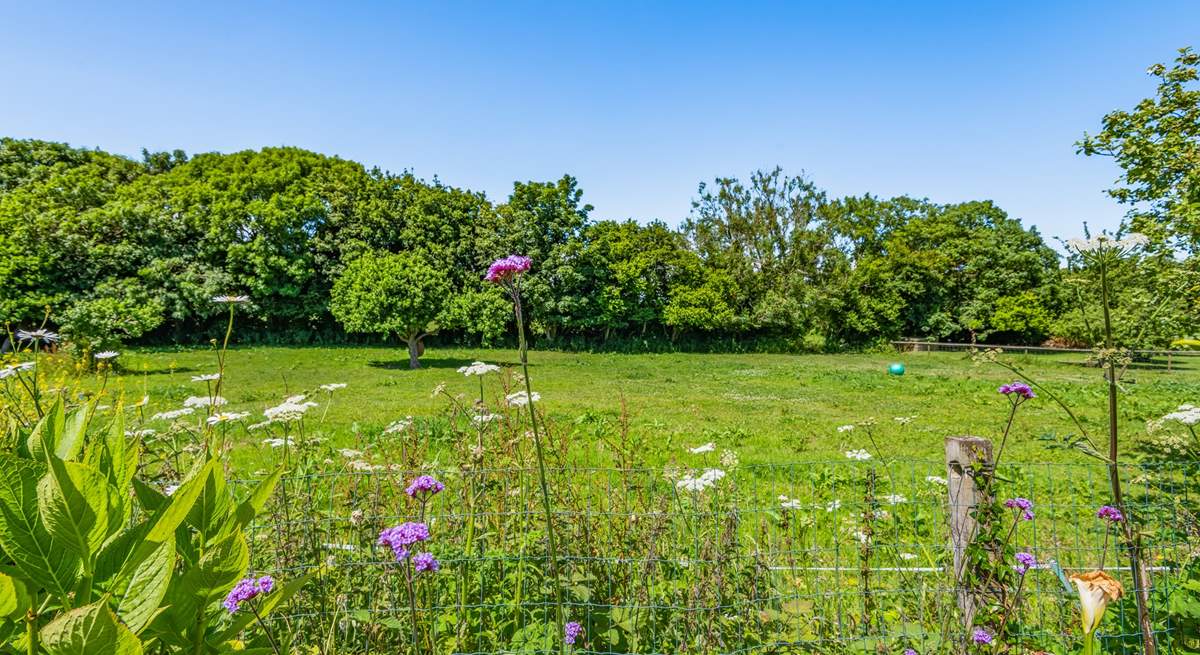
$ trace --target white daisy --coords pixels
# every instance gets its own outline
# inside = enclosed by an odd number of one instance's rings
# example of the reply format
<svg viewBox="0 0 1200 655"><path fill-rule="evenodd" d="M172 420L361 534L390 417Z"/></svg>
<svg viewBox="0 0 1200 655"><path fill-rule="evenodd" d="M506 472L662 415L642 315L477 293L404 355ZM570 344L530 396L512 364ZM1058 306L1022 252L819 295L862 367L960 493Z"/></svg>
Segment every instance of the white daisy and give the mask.
<svg viewBox="0 0 1200 655"><path fill-rule="evenodd" d="M185 399L183 403L184 407L198 408L205 407L217 407L227 404L227 400L219 396L210 397L206 396L200 397L192 396Z"/></svg>
<svg viewBox="0 0 1200 655"><path fill-rule="evenodd" d="M329 383L329 384L320 385L320 389L328 392L332 392L336 390L342 389L347 387L347 384L343 383Z"/></svg>
<svg viewBox="0 0 1200 655"><path fill-rule="evenodd" d="M871 454L867 451L863 449L845 451L845 457L853 460L864 461L868 460L872 458Z"/></svg>
<svg viewBox="0 0 1200 655"><path fill-rule="evenodd" d="M152 416L150 420L174 420L190 414L194 413L195 409L191 407L184 407L184 408L157 413Z"/></svg>
<svg viewBox="0 0 1200 655"><path fill-rule="evenodd" d="M19 341L38 341L52 343L59 340L59 334L42 328L30 331L18 330L15 335Z"/></svg>
<svg viewBox="0 0 1200 655"><path fill-rule="evenodd" d="M940 476L930 475L931 476L926 476L925 480L930 483L935 485L942 486L947 486L948 483L946 479Z"/></svg>
<svg viewBox="0 0 1200 655"><path fill-rule="evenodd" d="M95 354L94 358L98 360L105 360L112 359L118 357L120 353L116 351L102 351Z"/></svg>
<svg viewBox="0 0 1200 655"><path fill-rule="evenodd" d="M210 374L205 374L197 376L192 376L191 379L192 382L206 382L215 381L220 379L221 375L220 373L212 373Z"/></svg>
<svg viewBox="0 0 1200 655"><path fill-rule="evenodd" d="M238 412L222 413L218 412L207 418L207 423L210 425L216 425L222 423L244 419L249 416L249 412Z"/></svg>
<svg viewBox="0 0 1200 655"><path fill-rule="evenodd" d="M248 303L250 299L248 295L219 295L212 298L212 302L219 304L241 304Z"/></svg>
<svg viewBox="0 0 1200 655"><path fill-rule="evenodd" d="M837 432L841 433L851 431L855 429L855 426L852 424L846 424L848 425L843 425L836 428Z"/></svg>
<svg viewBox="0 0 1200 655"><path fill-rule="evenodd" d="M692 448L688 449L690 453L695 454L701 454L711 452L716 449L715 443L711 442Z"/></svg>

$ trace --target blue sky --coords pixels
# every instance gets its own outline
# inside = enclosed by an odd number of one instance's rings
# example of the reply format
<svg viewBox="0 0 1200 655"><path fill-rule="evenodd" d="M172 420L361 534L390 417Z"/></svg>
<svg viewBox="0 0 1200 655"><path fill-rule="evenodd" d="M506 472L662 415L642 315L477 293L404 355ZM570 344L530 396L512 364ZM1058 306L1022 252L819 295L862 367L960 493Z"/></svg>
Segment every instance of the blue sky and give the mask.
<svg viewBox="0 0 1200 655"><path fill-rule="evenodd" d="M4 10L5 36L0 41L0 135L58 140L136 156L142 147L197 152L294 145L472 188L502 199L515 179L552 180L568 172L578 177L597 218L661 219L674 225L686 216L699 181L780 165L790 172L804 171L832 194L914 195L942 202L989 199L1049 236L1074 236L1085 219L1095 227L1115 227L1125 211L1101 193L1119 173L1110 161L1075 156L1073 143L1113 108L1128 107L1154 91L1146 66L1171 59L1179 46L1200 46L1200 2L1082 2L770 3L659 3L213 3L12 3Z"/></svg>

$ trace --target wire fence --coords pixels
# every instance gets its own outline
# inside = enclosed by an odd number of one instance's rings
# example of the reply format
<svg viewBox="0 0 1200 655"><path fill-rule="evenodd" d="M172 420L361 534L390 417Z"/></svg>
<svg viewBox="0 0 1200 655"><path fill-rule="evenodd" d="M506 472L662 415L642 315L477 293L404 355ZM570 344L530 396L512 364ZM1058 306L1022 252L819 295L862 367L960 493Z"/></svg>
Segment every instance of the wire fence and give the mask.
<svg viewBox="0 0 1200 655"><path fill-rule="evenodd" d="M945 462L848 460L769 465L719 464L695 470L553 467L548 472L559 551L557 561L566 617L585 628L571 652L608 655L640 653L898 653L909 647L920 653L961 652L969 633L959 606L948 525L951 508ZM312 574L312 582L275 617L307 645L338 653L552 653L561 638L536 469L471 469L316 473L283 479L268 510L252 528L253 568L286 579ZM1012 546L1035 555L1038 564L1024 577L1009 639L1033 652L1079 643L1079 606L1064 576L1102 566L1132 592L1111 607L1101 630L1105 653L1141 653L1129 564L1095 511L1110 500L1106 470L1095 463L1007 465L999 473L1001 494L1032 499L1034 520L1013 522ZM1153 626L1162 653L1186 652L1187 628L1171 613L1168 601L1197 552L1196 497L1200 462L1124 468L1128 509L1145 532ZM439 571L418 573L376 542L381 529L408 521L425 521L431 538L415 547L434 553ZM432 472L447 485L424 504L403 493L409 479Z"/></svg>

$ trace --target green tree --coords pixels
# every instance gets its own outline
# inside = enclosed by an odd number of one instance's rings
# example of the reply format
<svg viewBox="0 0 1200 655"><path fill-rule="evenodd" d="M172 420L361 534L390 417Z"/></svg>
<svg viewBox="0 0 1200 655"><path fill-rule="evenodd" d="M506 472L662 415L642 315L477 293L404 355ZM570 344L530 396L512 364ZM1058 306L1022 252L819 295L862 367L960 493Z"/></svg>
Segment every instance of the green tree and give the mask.
<svg viewBox="0 0 1200 655"><path fill-rule="evenodd" d="M1155 96L1141 101L1131 110L1118 110L1105 115L1101 132L1086 136L1077 144L1079 152L1087 156L1111 156L1124 172L1117 186L1107 192L1119 201L1132 206L1129 215L1134 229L1147 235L1159 246L1168 249L1181 248L1192 254L1200 254L1200 87L1197 83L1200 55L1190 48L1182 48L1171 67L1161 63L1151 66L1147 72L1159 81Z"/></svg>
<svg viewBox="0 0 1200 655"><path fill-rule="evenodd" d="M437 330L436 320L442 312L450 292L450 284L445 272L431 265L421 256L411 253L369 252L352 262L334 284L330 306L333 316L350 332L377 333L385 336L395 334L408 345L410 369L420 368L419 357L423 351L423 338Z"/></svg>

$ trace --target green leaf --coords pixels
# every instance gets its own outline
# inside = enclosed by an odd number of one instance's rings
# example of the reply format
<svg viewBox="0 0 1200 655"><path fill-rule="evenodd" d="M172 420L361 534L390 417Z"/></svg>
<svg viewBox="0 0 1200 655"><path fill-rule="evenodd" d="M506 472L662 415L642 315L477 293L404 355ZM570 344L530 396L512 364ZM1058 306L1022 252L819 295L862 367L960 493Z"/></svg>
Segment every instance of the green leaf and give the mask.
<svg viewBox="0 0 1200 655"><path fill-rule="evenodd" d="M58 440L63 431L63 426L65 422L65 410L62 397L58 396L50 409L33 428L27 440L26 445L32 459L43 462L47 453L56 453Z"/></svg>
<svg viewBox="0 0 1200 655"><path fill-rule="evenodd" d="M23 583L12 577L0 572L0 617L14 617L30 607L29 597L25 590Z"/></svg>
<svg viewBox="0 0 1200 655"><path fill-rule="evenodd" d="M31 580L35 580L60 599L65 598L77 581L80 565L80 559L68 550L56 545L42 520L38 507L37 486L42 471L34 462L0 454L0 546L14 562L17 568Z"/></svg>
<svg viewBox="0 0 1200 655"><path fill-rule="evenodd" d="M147 541L157 543L165 542L175 530L194 509L201 494L206 491L213 470L217 468L214 460L209 459L203 465L198 465L170 498L170 502L151 519L151 526L146 536Z"/></svg>
<svg viewBox="0 0 1200 655"><path fill-rule="evenodd" d="M243 534L238 530L212 545L201 558L197 566L189 570L185 575L186 587L193 594L207 602L211 602L226 595L233 585L244 577L249 565L249 550Z"/></svg>
<svg viewBox="0 0 1200 655"><path fill-rule="evenodd" d="M224 521L235 509L224 478L222 467L213 465L206 467L208 472L198 499L189 512L187 520L200 534L203 542L207 543L223 538L235 526Z"/></svg>
<svg viewBox="0 0 1200 655"><path fill-rule="evenodd" d="M109 590L116 604L116 614L135 633L140 633L155 615L168 588L175 561L175 543L172 537L160 543L144 541L127 562L125 567L117 576Z"/></svg>
<svg viewBox="0 0 1200 655"><path fill-rule="evenodd" d="M38 484L38 507L40 515L56 544L69 549L81 557L85 564L89 564L91 557L98 552L108 533L109 525L108 518L110 495L107 479L96 470L74 462L65 462L53 456L47 456L48 471Z"/></svg>
<svg viewBox="0 0 1200 655"><path fill-rule="evenodd" d="M237 507L237 520L240 527L247 527L256 515L262 511L272 494L284 471L283 467L279 467L256 485L249 497Z"/></svg>
<svg viewBox="0 0 1200 655"><path fill-rule="evenodd" d="M87 425L96 401L89 401L66 417L62 432L53 451L58 458L69 461L75 460L83 449Z"/></svg>
<svg viewBox="0 0 1200 655"><path fill-rule="evenodd" d="M118 622L116 617L107 605L107 599L68 611L41 629L41 644L49 655L140 655L143 651L140 641L128 628Z"/></svg>

